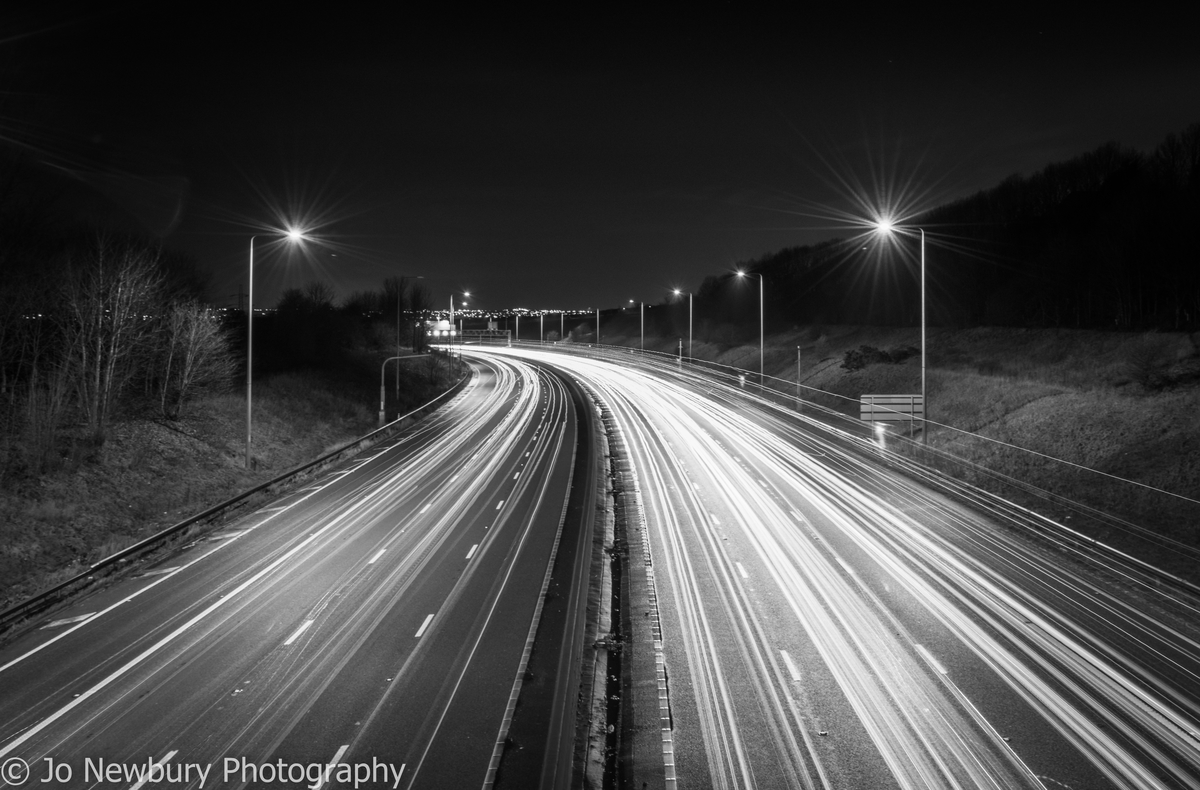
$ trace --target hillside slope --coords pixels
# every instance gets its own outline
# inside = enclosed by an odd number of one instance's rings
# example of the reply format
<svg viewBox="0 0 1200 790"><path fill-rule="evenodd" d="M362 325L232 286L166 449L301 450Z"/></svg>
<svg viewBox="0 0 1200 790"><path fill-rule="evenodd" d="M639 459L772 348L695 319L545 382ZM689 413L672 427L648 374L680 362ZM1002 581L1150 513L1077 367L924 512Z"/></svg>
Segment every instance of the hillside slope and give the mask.
<svg viewBox="0 0 1200 790"><path fill-rule="evenodd" d="M1170 540L1200 548L1200 398L1200 335L1183 333L1118 333L1052 329L981 328L961 330L934 328L929 331L928 383L929 419L946 426L930 431L930 444L963 460L941 465L947 471L1015 499L1090 536L1109 543L1179 575L1200 582L1194 557L1171 547ZM798 345L804 396L857 422L859 397L867 393L920 393L920 354L913 353L897 363L874 362L854 371L842 366L848 352L867 346L883 350L919 348L919 331L911 328L829 326L796 330L767 337L764 368L783 392L794 393ZM720 345L696 341L694 356L755 372L759 366L758 342ZM647 340L647 347L674 355L679 340ZM612 337L605 342L637 346L639 337ZM1017 479L1021 485L1002 484L993 473Z"/></svg>

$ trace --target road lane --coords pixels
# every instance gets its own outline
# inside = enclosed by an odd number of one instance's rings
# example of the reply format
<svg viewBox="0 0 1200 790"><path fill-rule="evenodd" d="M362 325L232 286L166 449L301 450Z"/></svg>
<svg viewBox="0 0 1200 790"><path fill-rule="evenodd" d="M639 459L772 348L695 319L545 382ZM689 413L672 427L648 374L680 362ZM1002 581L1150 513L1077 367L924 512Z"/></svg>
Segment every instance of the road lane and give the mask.
<svg viewBox="0 0 1200 790"><path fill-rule="evenodd" d="M130 764L171 754L173 763L221 764L228 757L252 763L381 762L406 769L400 787L469 786L483 781L563 516L576 437L573 409L560 382L524 364L498 361L478 364L476 380L452 402L393 442L186 549L150 571L86 598L54 619L75 621L32 633L0 649L0 759L19 757L37 766L47 757L74 766L77 779L87 758Z"/></svg>
<svg viewBox="0 0 1200 790"><path fill-rule="evenodd" d="M978 510L962 506L873 458L865 442L767 408L750 408L744 393L672 365L638 366L635 354L610 361L527 349L488 351L552 363L587 382L612 410L626 438L652 542L675 726L676 764L683 787L1194 787L1200 785L1200 661L1195 604L1161 599L1153 589L1132 590L1127 580L1091 571L1026 539L1020 510L980 496Z"/></svg>

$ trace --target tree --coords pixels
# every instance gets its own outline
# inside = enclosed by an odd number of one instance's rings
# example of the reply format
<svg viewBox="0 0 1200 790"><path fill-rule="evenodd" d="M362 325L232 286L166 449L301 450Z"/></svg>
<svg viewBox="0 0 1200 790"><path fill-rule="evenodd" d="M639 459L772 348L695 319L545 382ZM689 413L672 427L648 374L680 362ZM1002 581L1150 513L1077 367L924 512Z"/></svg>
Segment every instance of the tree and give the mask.
<svg viewBox="0 0 1200 790"><path fill-rule="evenodd" d="M159 267L159 249L140 243L97 234L87 252L72 261L62 291L61 326L65 369L74 385L85 421L94 441L101 444L110 412L121 389L135 372L138 353L150 347L157 321L163 280Z"/></svg>
<svg viewBox="0 0 1200 790"><path fill-rule="evenodd" d="M231 381L236 369L228 338L214 311L194 301L172 304L164 323L162 373L160 381L160 409L165 418L175 420L179 418L186 400L198 389L209 387L226 387Z"/></svg>
<svg viewBox="0 0 1200 790"><path fill-rule="evenodd" d="M414 353L423 353L428 350L426 337L422 320L425 314L432 306L432 299L428 289L421 283L413 283L408 290L408 303L409 317L414 323L414 331L412 335L412 348Z"/></svg>

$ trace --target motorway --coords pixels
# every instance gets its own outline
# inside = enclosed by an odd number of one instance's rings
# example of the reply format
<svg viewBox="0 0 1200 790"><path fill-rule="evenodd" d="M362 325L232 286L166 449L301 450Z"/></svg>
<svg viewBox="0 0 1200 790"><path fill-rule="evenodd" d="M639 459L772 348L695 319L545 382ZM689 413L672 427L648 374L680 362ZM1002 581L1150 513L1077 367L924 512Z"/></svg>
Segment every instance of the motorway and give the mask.
<svg viewBox="0 0 1200 790"><path fill-rule="evenodd" d="M1118 567L1084 566L1028 537L1020 510L983 496L973 508L942 494L917 472L878 462L867 440L791 413L673 363L643 363L638 355L563 354L528 348L471 351L475 358L517 357L561 368L586 384L611 411L625 439L650 541L669 691L674 752L668 756L681 788L1043 788L1050 790L1200 788L1200 609L1192 602L1128 580Z"/></svg>
<svg viewBox="0 0 1200 790"><path fill-rule="evenodd" d="M562 381L526 364L494 360L477 363L468 387L434 415L323 477L121 581L79 600L0 650L0 786L131 787L351 786L342 766L353 768L363 787L487 787L491 781L547 585L572 487L577 439L576 407ZM155 782L144 784L122 770L156 767Z"/></svg>

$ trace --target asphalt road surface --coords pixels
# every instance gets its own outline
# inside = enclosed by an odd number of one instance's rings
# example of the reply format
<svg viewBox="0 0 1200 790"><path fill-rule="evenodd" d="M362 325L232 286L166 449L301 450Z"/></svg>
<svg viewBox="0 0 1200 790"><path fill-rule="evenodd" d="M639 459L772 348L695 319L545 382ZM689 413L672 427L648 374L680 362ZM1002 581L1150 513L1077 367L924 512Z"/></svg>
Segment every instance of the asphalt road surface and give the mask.
<svg viewBox="0 0 1200 790"><path fill-rule="evenodd" d="M498 756L497 746L546 584L570 492L577 435L575 411L563 382L525 364L496 360L478 363L475 379L449 404L388 445L373 448L339 469L102 592L90 595L0 650L0 786L59 787L345 787L434 788L483 787ZM142 784L136 770L154 771Z"/></svg>
<svg viewBox="0 0 1200 790"><path fill-rule="evenodd" d="M588 384L613 411L629 451L651 541L669 687L679 788L1046 788L1050 790L1200 788L1200 616L1195 601L1179 600L1125 577L1119 567L1086 566L1029 538L1020 511L984 497L972 508L939 494L913 471L902 474L872 458L870 444L852 431L831 430L763 402L754 408L754 393L698 376L676 363L642 365L637 354L600 357L518 348L474 351L480 357L516 356L558 366Z"/></svg>

